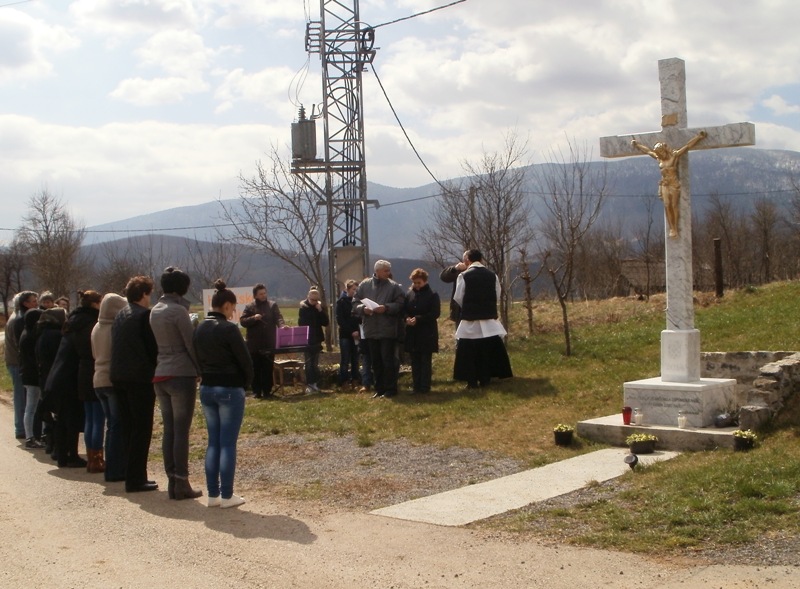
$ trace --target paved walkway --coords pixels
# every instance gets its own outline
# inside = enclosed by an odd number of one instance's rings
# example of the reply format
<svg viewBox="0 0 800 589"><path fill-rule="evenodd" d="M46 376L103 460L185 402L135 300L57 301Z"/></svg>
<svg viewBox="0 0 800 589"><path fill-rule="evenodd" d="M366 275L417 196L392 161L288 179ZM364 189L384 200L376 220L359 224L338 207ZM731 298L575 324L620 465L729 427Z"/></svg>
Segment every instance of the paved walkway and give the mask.
<svg viewBox="0 0 800 589"><path fill-rule="evenodd" d="M623 475L630 467L622 460L628 453L626 449L612 448L597 451L520 473L375 510L371 514L406 520L448 526L460 526L583 488L590 481L603 482ZM638 457L642 465L678 456L678 452L662 451Z"/></svg>

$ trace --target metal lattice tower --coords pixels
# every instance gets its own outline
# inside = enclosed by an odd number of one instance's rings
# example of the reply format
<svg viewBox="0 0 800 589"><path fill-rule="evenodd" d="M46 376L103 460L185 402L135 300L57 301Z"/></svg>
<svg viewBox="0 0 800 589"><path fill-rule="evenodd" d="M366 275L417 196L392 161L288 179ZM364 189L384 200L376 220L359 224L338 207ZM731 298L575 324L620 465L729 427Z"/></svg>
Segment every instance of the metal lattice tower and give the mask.
<svg viewBox="0 0 800 589"><path fill-rule="evenodd" d="M294 149L291 171L300 177L305 186L320 196L322 204L326 207L328 222L330 293L331 300L335 300L337 279L353 278L358 279L369 274L368 265L367 189L365 167L362 73L374 57L374 30L359 21L359 0L352 0L352 8L341 0L320 0L321 21L308 23L306 33L306 51L320 54L322 66L324 142L324 159L316 159L314 149L301 153ZM313 126L314 121L304 121L304 113L301 108L300 124L309 123Z"/></svg>

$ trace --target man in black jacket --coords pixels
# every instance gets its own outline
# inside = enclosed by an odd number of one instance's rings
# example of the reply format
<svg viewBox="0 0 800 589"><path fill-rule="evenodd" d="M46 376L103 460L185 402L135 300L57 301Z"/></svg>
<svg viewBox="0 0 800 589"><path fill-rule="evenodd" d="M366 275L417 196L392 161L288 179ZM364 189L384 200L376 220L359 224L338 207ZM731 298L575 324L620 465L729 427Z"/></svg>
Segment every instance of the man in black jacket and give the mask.
<svg viewBox="0 0 800 589"><path fill-rule="evenodd" d="M246 329L246 343L251 356L254 369L254 378L252 384L253 395L257 398L267 398L272 397L273 382L274 352L276 345L276 327L285 327L285 322L277 304L269 300L266 286L259 283L253 287L254 301L246 306L240 318L240 325Z"/></svg>
<svg viewBox="0 0 800 589"><path fill-rule="evenodd" d="M155 398L153 379L157 362L158 347L149 322L150 310L150 299L154 284L151 277L137 276L130 279L124 292L129 304L118 313L112 326L112 349L110 369L110 378L121 405L124 446L126 453L125 485L127 493L157 490L158 484L147 477L147 463L152 435Z"/></svg>

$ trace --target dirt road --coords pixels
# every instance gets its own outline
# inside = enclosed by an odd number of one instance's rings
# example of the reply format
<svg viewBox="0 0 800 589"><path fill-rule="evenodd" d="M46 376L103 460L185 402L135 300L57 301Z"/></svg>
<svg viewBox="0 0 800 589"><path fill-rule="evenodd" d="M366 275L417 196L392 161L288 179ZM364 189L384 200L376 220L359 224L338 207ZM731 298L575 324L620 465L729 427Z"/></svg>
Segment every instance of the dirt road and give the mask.
<svg viewBox="0 0 800 589"><path fill-rule="evenodd" d="M0 535L0 587L103 588L291 588L510 588L531 587L576 589L605 587L646 588L800 588L800 569L792 567L676 566L630 555L594 550L546 546L479 531L411 523L351 512L320 514L313 509L253 499L240 509L208 509L202 501L168 501L165 491L126 495L122 483L103 484L102 477L74 469L59 469L39 450L26 450L12 437L10 408L4 403L0 405ZM163 488L166 481L156 477Z"/></svg>

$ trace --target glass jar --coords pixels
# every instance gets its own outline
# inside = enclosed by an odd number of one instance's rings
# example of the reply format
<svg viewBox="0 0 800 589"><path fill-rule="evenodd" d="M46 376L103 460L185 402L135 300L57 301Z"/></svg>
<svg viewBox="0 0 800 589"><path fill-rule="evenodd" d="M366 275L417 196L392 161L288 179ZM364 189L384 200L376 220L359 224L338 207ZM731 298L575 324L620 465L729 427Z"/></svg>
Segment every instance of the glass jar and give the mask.
<svg viewBox="0 0 800 589"><path fill-rule="evenodd" d="M633 413L633 423L636 425L642 425L643 421L643 415L642 410L641 412L639 408L634 408Z"/></svg>

